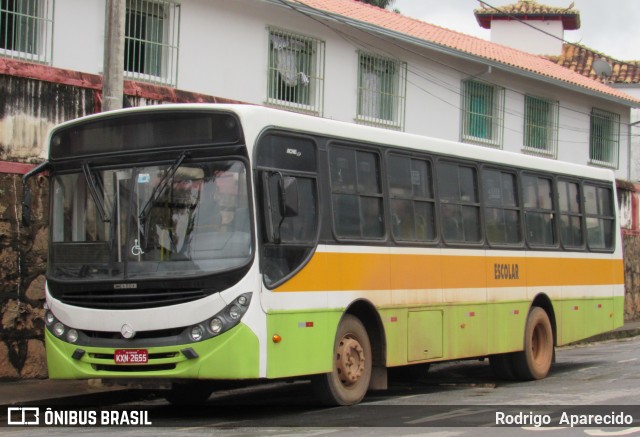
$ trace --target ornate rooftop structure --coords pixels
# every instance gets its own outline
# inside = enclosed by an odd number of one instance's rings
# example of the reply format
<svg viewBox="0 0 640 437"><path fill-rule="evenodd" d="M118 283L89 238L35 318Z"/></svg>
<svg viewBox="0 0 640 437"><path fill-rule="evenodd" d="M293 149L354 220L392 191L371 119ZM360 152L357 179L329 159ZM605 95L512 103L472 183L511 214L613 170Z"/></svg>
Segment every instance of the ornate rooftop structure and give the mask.
<svg viewBox="0 0 640 437"><path fill-rule="evenodd" d="M534 0L520 0L516 3L498 7L492 7L485 3L480 2L481 8L473 11L480 26L486 29L490 29L492 21L497 20L529 20L562 21L564 30L574 30L580 28L580 14L578 10L574 8L573 1L567 8L549 6L538 3Z"/></svg>

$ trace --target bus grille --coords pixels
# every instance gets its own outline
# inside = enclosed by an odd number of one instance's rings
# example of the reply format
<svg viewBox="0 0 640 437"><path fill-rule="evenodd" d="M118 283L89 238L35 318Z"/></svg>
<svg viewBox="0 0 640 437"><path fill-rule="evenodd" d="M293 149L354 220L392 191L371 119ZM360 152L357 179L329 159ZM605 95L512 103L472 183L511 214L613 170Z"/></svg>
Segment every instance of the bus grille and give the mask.
<svg viewBox="0 0 640 437"><path fill-rule="evenodd" d="M136 290L112 290L90 291L64 291L58 298L65 304L86 308L97 309L122 310L161 307L186 303L206 297L209 293L201 289L178 290L168 289Z"/></svg>

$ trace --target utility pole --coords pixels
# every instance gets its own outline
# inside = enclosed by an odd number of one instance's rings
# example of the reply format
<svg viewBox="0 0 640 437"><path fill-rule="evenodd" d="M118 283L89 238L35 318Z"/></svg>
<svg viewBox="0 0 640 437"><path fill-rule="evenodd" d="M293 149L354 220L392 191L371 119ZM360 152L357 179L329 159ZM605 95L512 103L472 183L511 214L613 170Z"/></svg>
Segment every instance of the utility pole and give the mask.
<svg viewBox="0 0 640 437"><path fill-rule="evenodd" d="M105 0L105 29L104 52L102 104L102 112L123 108L124 55L124 40L125 20L126 0Z"/></svg>

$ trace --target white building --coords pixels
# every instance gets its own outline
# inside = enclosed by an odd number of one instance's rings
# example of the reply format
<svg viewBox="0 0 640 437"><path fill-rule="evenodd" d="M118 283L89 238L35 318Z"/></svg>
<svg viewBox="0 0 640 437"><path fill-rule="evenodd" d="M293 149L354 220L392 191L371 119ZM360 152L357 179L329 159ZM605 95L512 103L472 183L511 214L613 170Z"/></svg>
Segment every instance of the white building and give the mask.
<svg viewBox="0 0 640 437"><path fill-rule="evenodd" d="M640 105L640 99L566 69L539 56L472 37L351 0L127 0L124 70L130 92L144 97L150 81L156 90L175 89L249 103L274 106L342 121L375 125L387 128L583 164L611 168L619 179L628 179L630 108ZM102 72L105 22L105 0L17 0L0 15L1 23L12 23L0 41L1 75L22 74L53 81L80 73L97 79ZM17 69L15 64L34 63L38 66Z"/></svg>

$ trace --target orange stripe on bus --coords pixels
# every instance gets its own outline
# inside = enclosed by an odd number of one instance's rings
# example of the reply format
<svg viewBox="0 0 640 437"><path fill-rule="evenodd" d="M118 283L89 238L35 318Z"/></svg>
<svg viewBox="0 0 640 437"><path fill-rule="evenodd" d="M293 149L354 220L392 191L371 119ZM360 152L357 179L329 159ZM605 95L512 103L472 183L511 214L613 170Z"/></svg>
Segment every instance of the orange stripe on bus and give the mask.
<svg viewBox="0 0 640 437"><path fill-rule="evenodd" d="M502 257L424 255L335 253L317 252L302 270L274 291L282 292L301 291L334 291L412 289L440 289L559 286L623 284L623 265L620 259Z"/></svg>

